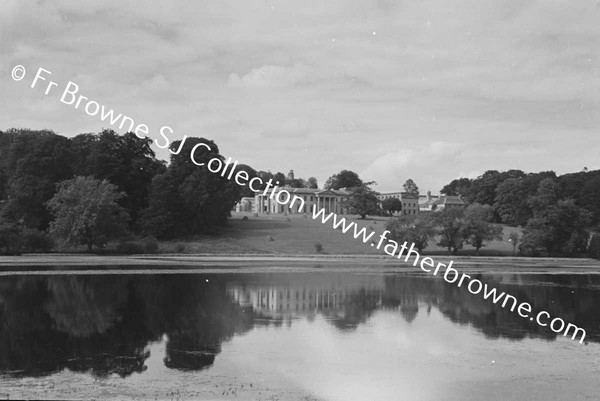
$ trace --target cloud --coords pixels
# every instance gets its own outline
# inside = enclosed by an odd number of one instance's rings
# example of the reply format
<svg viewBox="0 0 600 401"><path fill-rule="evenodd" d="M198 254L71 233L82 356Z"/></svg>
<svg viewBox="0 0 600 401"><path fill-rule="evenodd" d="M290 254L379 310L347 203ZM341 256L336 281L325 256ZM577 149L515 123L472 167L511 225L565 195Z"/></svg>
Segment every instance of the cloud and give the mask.
<svg viewBox="0 0 600 401"><path fill-rule="evenodd" d="M440 141L436 141L419 148L405 148L392 152L387 153L375 158L359 175L366 181L376 181L378 190L386 192L402 190L402 185L407 179L411 178L421 185L421 191L430 190L437 191L432 186L435 181L431 179L431 174L438 170L444 169L457 158L462 148L460 144Z"/></svg>
<svg viewBox="0 0 600 401"><path fill-rule="evenodd" d="M227 85L234 88L280 88L293 86L308 79L310 75L311 69L304 65L297 65L290 67L275 65L266 65L259 68L255 68L241 77L237 73L232 73L229 77Z"/></svg>
<svg viewBox="0 0 600 401"><path fill-rule="evenodd" d="M155 131L164 124L172 127L179 138L186 134L213 138L226 153L256 168L286 171L290 169L323 180L344 168L360 172L379 182L381 188L396 189L408 178L418 179L418 185L436 190L459 173L506 167L540 170L578 171L584 166L600 168L596 149L600 147L598 101L600 58L596 50L600 27L597 23L599 8L594 2L466 0L457 4L441 0L398 2L383 0L344 0L292 2L179 1L175 4L134 0L84 4L75 0L7 0L0 15L0 109L0 130L11 127L50 128L68 135L101 130L99 122L29 88L27 83L10 80L10 69L21 63L31 72L42 65L63 85L70 79L81 86L81 93L149 125Z"/></svg>

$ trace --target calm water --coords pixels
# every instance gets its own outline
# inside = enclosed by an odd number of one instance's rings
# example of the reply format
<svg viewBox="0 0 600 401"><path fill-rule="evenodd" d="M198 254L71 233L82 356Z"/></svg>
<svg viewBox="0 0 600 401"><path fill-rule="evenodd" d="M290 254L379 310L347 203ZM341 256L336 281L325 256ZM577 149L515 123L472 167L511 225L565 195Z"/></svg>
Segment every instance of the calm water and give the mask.
<svg viewBox="0 0 600 401"><path fill-rule="evenodd" d="M587 330L585 345L556 335L550 331L441 280L418 274L374 274L331 271L314 273L228 274L64 275L0 277L0 398L192 399L211 400L571 400L600 399L600 275L498 274L477 277L535 305Z"/></svg>

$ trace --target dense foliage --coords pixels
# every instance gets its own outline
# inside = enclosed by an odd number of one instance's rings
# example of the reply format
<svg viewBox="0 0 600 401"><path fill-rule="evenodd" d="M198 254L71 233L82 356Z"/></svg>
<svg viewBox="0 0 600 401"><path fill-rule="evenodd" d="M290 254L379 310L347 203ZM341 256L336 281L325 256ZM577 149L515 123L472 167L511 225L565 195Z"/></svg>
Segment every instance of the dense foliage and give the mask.
<svg viewBox="0 0 600 401"><path fill-rule="evenodd" d="M105 130L97 134L85 133L69 139L46 130L11 129L0 134L0 252L9 253L38 250L49 250L53 245L45 232L51 232L58 242L101 247L106 241L126 231L137 233L145 232L161 237L168 237L216 232L226 224L232 208L241 197L254 195L236 184L190 162L190 149L200 141L210 144L213 151L209 154L197 153L197 159L205 161L212 157L222 158L214 142L196 138L187 138L180 152L173 156L169 165L156 158L149 139L137 137L134 133L118 134L111 130ZM250 177L261 175L250 167L241 165L238 169L247 171ZM97 204L105 200L102 196L110 197L109 206ZM179 149L180 141L171 145L173 150Z"/></svg>
<svg viewBox="0 0 600 401"><path fill-rule="evenodd" d="M127 232L127 224L129 217L128 213L116 202L125 195L118 192L117 187L106 180L101 181L91 177L79 177L61 182L58 186L58 191L48 203L48 208L55 217L50 226L49 232L69 245L86 245L89 252L93 246L103 248L109 240L118 238Z"/></svg>
<svg viewBox="0 0 600 401"><path fill-rule="evenodd" d="M511 170L503 172L490 170L475 179L462 178L454 180L440 191L447 195L460 195L468 204L479 203L493 208L492 222L524 227L524 235L519 240L518 248L522 254L535 256L548 255L576 255L588 251L590 232L598 229L600 222L600 170L591 171L585 170L558 176L552 171L533 173L526 173L520 170ZM515 237L512 244L517 247Z"/></svg>

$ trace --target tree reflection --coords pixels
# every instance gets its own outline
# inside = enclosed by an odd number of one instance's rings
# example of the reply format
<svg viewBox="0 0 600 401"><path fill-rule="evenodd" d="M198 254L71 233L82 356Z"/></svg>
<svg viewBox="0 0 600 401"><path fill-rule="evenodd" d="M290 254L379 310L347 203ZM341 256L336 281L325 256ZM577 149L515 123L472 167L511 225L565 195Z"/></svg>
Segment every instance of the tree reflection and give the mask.
<svg viewBox="0 0 600 401"><path fill-rule="evenodd" d="M469 292L437 278L417 275L370 275L300 273L296 274L198 275L21 276L0 278L0 373L16 376L40 376L67 369L100 377L116 374L122 377L146 370L145 361L149 357L148 344L166 337L165 367L181 370L201 370L212 366L224 342L258 325L291 326L294 320L301 318L314 321L319 315L339 330L350 331L365 323L376 312L396 313L414 325L421 309L437 309L453 323L471 325L490 339L503 338L519 340L527 337L554 340L557 334ZM600 303L599 278L589 275L486 275L472 276L535 306L536 311L546 310L554 316L578 325L587 331L586 341L598 342L600 338L600 316L594 309Z"/></svg>

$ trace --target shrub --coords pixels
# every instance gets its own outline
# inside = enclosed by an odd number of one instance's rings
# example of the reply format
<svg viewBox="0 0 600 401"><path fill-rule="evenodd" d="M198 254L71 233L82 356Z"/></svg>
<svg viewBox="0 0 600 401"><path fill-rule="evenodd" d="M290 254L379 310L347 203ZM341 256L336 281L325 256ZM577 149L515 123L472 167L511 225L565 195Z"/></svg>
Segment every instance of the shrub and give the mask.
<svg viewBox="0 0 600 401"><path fill-rule="evenodd" d="M268 242L269 241L274 241L274 240L273 236L269 235L267 237Z"/></svg>
<svg viewBox="0 0 600 401"><path fill-rule="evenodd" d="M156 238L152 236L149 236L143 239L143 246L145 253L154 253L158 252L159 248L159 244Z"/></svg>
<svg viewBox="0 0 600 401"><path fill-rule="evenodd" d="M315 242L314 246L317 253L321 253L323 251L323 247L322 243L318 242Z"/></svg>
<svg viewBox="0 0 600 401"><path fill-rule="evenodd" d="M21 234L23 249L28 252L48 252L53 249L54 245L53 241L49 235L45 232L30 228L24 228Z"/></svg>
<svg viewBox="0 0 600 401"><path fill-rule="evenodd" d="M4 251L2 252L7 255L20 255L22 246L22 238L20 234L20 229L15 223L3 221L0 221L0 249Z"/></svg>
<svg viewBox="0 0 600 401"><path fill-rule="evenodd" d="M185 245L181 243L177 243L174 249L176 253L184 253L186 249Z"/></svg>
<svg viewBox="0 0 600 401"><path fill-rule="evenodd" d="M137 243L133 242L122 242L118 244L116 248L116 252L120 254L143 254L144 252L144 247L141 245Z"/></svg>
<svg viewBox="0 0 600 401"><path fill-rule="evenodd" d="M248 217L247 216L243 216L241 220L244 221L248 221Z"/></svg>

